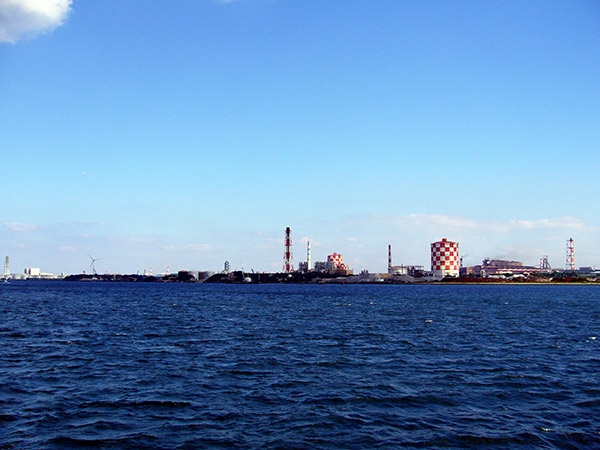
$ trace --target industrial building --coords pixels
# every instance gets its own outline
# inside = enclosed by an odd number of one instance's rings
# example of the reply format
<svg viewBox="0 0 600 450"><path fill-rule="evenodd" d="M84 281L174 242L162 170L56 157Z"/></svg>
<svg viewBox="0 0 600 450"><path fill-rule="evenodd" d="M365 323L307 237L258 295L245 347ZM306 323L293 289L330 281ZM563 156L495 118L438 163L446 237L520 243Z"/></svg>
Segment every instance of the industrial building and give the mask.
<svg viewBox="0 0 600 450"><path fill-rule="evenodd" d="M424 272L423 266L413 265L408 265L392 266L392 248L390 243L388 246L388 269L387 273L390 275L399 275L422 276Z"/></svg>
<svg viewBox="0 0 600 450"><path fill-rule="evenodd" d="M307 241L307 262L300 262L298 266L298 271L304 273L313 272L323 272L331 274L350 275L354 272L343 262L343 255L336 252L327 256L327 261L316 261L313 268L311 252L311 245L310 241ZM291 231L290 227L285 228L284 249L284 260L283 273L291 273L294 271L292 261L292 246Z"/></svg>
<svg viewBox="0 0 600 450"><path fill-rule="evenodd" d="M460 274L465 276L472 275L480 277L511 275L528 275L545 271L539 267L529 266L525 266L521 261L502 260L485 258L480 265L464 268Z"/></svg>
<svg viewBox="0 0 600 450"><path fill-rule="evenodd" d="M459 246L457 242L448 241L445 237L440 241L431 243L431 269L434 276L439 277L444 277L448 276L455 277L459 277Z"/></svg>
<svg viewBox="0 0 600 450"><path fill-rule="evenodd" d="M30 277L39 277L41 276L41 272L40 268L28 268L24 269L24 274Z"/></svg>
<svg viewBox="0 0 600 450"><path fill-rule="evenodd" d="M298 266L298 270L303 273L307 273L312 271L311 249L311 245L310 241L307 241L307 261L305 262L300 262Z"/></svg>
<svg viewBox="0 0 600 450"><path fill-rule="evenodd" d="M327 261L319 261L315 262L314 267L314 271L319 272L325 272L330 274L349 275L353 273L352 269L349 269L348 265L343 262L343 255L335 252L327 256Z"/></svg>

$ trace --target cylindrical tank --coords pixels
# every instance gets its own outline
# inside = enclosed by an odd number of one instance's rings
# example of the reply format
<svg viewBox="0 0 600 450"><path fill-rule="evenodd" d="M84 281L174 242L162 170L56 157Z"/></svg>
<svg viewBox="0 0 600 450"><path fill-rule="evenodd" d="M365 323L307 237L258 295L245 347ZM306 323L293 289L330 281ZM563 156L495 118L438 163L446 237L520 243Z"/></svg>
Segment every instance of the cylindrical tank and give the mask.
<svg viewBox="0 0 600 450"><path fill-rule="evenodd" d="M459 246L457 242L448 241L445 237L442 240L431 244L431 269L434 276L439 276L443 277L448 276L459 276Z"/></svg>

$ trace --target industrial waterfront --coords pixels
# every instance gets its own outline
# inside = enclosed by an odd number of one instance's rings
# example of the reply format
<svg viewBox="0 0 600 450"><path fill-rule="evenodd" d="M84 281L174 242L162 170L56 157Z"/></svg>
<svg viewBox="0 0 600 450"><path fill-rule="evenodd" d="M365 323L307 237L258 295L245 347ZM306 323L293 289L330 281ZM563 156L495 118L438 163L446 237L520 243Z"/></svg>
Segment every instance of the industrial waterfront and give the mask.
<svg viewBox="0 0 600 450"><path fill-rule="evenodd" d="M366 268L357 273L345 263L342 253L334 252L328 255L325 261L312 261L311 241L306 242L306 260L299 262L297 270L293 267L292 234L290 227L286 227L283 242L283 264L281 272L257 272L253 270L249 272L239 269L232 270L229 261L224 261L223 271L180 270L169 274L168 267L165 273L154 275L152 271L133 274L101 274L96 271L95 264L97 260L88 255L91 260L88 273L61 275L42 273L39 268L26 268L22 274L11 274L9 256L5 258L3 281L32 279L38 280L98 281L167 282L247 283L305 283L370 284L377 283L400 284L427 283L495 283L503 282L528 283L592 283L599 282L600 272L593 267L575 267L574 239L570 238L566 241L566 256L564 269L553 269L548 262L548 256L542 256L538 266L526 265L520 261L485 258L480 265L463 266L463 258L459 250L459 243L444 238L430 244L431 266L427 269L421 265L393 265L392 245L388 244L387 261L387 271L383 273L371 273Z"/></svg>

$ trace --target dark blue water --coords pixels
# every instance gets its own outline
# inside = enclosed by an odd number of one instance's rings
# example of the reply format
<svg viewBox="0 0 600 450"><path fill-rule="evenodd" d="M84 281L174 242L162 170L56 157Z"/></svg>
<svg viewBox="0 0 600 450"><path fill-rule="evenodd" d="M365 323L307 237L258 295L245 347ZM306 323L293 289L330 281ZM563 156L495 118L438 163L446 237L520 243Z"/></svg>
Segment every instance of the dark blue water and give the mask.
<svg viewBox="0 0 600 450"><path fill-rule="evenodd" d="M580 449L600 448L600 286L442 286L192 285L116 283L14 282L0 287L0 449L136 448L161 449L229 448L258 449L486 448L493 449L567 448Z"/></svg>

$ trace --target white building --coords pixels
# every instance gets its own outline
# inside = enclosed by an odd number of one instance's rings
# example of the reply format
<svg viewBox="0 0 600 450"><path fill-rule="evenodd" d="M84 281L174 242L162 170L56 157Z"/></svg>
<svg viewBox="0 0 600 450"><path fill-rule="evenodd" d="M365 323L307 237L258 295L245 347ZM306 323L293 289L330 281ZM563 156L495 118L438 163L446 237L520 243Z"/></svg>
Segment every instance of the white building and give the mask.
<svg viewBox="0 0 600 450"><path fill-rule="evenodd" d="M26 268L24 271L24 273L30 277L40 277L41 273L41 272L40 268Z"/></svg>

